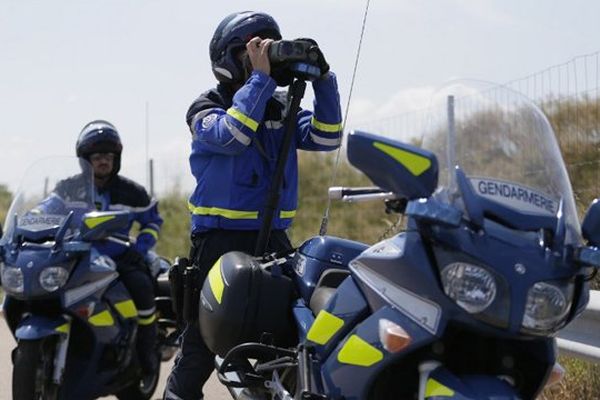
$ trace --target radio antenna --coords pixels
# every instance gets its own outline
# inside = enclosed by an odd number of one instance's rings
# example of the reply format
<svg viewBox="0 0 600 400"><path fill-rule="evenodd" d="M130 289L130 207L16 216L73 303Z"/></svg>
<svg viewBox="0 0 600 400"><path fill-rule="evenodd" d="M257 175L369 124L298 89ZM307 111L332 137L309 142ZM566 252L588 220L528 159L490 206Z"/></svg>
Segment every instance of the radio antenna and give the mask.
<svg viewBox="0 0 600 400"><path fill-rule="evenodd" d="M357 50L350 87L344 119L342 125L342 140L345 131L350 104L358 66L362 44L365 31L370 2L370 0L366 0L366 4L362 24L361 32L358 44ZM329 218L329 213L331 205L331 200L328 195L327 205L322 220L319 233L320 236L325 235L327 231ZM334 186L336 180L340 157L341 149L341 143L336 152L336 158L333 170L331 181L329 187Z"/></svg>

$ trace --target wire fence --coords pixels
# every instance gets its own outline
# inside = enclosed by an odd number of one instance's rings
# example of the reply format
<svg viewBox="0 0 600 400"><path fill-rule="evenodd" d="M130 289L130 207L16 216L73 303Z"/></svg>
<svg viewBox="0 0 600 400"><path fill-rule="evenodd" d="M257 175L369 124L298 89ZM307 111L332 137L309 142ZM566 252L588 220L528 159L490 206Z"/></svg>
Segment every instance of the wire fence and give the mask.
<svg viewBox="0 0 600 400"><path fill-rule="evenodd" d="M549 67L529 75L495 86L499 95L503 95L507 88L524 95L534 101L545 113L552 125L564 159L573 187L580 214L594 197L600 196L600 51L575 57L566 62ZM426 105L420 110L402 113L377 120L354 124L354 128L382 134L402 140L419 142L420 133L430 128L432 111L431 105ZM489 95L493 95L494 88L487 89Z"/></svg>

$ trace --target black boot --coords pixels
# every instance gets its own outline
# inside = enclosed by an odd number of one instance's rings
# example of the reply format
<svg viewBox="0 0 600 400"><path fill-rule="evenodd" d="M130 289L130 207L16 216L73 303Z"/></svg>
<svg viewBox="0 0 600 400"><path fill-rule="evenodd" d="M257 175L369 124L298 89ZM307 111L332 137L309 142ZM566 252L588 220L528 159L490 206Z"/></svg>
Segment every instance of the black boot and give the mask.
<svg viewBox="0 0 600 400"><path fill-rule="evenodd" d="M155 384L154 381L158 379L158 371L160 367L160 357L158 352L157 335L157 325L155 321L148 325L138 325L137 342L137 352L142 372L142 383L144 387L149 387Z"/></svg>

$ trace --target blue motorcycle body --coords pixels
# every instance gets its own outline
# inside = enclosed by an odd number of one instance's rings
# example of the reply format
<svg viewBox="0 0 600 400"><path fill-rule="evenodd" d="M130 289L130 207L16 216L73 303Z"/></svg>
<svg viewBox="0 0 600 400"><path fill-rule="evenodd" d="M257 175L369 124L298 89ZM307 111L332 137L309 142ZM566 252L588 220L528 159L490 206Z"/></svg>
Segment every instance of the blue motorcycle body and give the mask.
<svg viewBox="0 0 600 400"><path fill-rule="evenodd" d="M314 237L305 242L291 259L279 267L293 280L297 295L291 306L299 345L291 351L270 345L240 344L218 360L219 376L237 399L344 399L348 400L425 399L534 399L542 391L557 360L555 333L582 312L588 301L588 279L592 268L599 268L597 244L600 209L594 202L584 218L582 235L570 185L551 127L541 110L513 92L504 97L490 96L491 91L469 92L462 98L447 96L447 126L433 127L422 148L364 132L352 132L348 138L348 160L368 177L377 187L334 190L340 198L358 202L366 197L387 199L387 209L406 215L406 229L391 238L369 245L331 236ZM480 107L473 107L473 92L486 99ZM506 99L516 96L519 101L499 103L498 98ZM455 111L456 105L466 105L465 111ZM251 369L247 359L258 360Z"/></svg>
<svg viewBox="0 0 600 400"><path fill-rule="evenodd" d="M35 196L28 187L17 194L9 212L8 228L0 241L0 258L2 269L2 283L5 294L3 309L7 323L17 342L17 346L13 353L13 397L17 399L25 398L66 399L91 399L112 394L133 399L150 398L156 386L138 390L141 372L135 345L138 322L138 313L131 296L119 278L115 262L101 250L109 240L126 248L130 243L110 235L128 225L130 216L127 211L94 212L85 190L77 190L81 198L75 201L41 191ZM159 325L159 344L166 347L166 333L174 328L173 316L164 314ZM37 175L45 176L57 162L51 159ZM158 273L165 282L168 264L163 262ZM82 177L81 161L68 159ZM32 376L36 376L35 382L23 382ZM170 305L160 311L170 311ZM20 390L28 385L32 390ZM164 298L170 302L167 291Z"/></svg>

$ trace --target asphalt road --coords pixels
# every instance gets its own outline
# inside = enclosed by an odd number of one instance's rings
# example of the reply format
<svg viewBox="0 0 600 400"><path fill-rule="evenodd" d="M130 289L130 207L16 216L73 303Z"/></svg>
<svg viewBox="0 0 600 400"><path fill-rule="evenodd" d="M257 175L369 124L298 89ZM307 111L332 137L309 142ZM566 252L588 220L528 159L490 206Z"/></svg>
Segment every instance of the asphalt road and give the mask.
<svg viewBox="0 0 600 400"><path fill-rule="evenodd" d="M4 319L0 318L0 400L8 400L12 398L12 366L10 354L16 343L9 331ZM231 398L226 388L220 384L213 373L204 390L205 400L230 400ZM167 377L172 367L172 361L162 364L160 381L154 399L161 399ZM117 399L112 397L104 397L101 399ZM28 382L23 382L23 384L28 384Z"/></svg>

